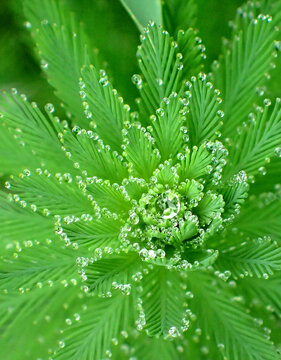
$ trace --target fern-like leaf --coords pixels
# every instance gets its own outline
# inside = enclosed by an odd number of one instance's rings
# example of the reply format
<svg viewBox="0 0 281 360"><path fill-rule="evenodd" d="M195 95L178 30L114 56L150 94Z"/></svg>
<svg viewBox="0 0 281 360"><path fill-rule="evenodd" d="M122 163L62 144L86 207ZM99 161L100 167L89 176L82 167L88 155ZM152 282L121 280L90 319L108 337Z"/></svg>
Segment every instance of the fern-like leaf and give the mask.
<svg viewBox="0 0 281 360"><path fill-rule="evenodd" d="M275 272L281 271L281 249L277 244L265 239L266 240L249 241L236 244L232 244L227 243L220 247L220 255L215 265L219 270L228 269L234 278L248 276L261 278L262 277L267 278Z"/></svg>
<svg viewBox="0 0 281 360"><path fill-rule="evenodd" d="M91 59L94 59L94 55L88 52L87 45L87 38L82 28L81 24L77 24L76 20L66 7L61 6L62 2L57 2L53 0L47 0L41 1L35 0L29 1L24 2L24 8L26 17L31 25L32 33L41 61L41 67L48 76L49 82L56 90L58 96L68 107L73 115L84 125L88 125L87 119L82 108L79 85L80 71L82 66L90 63Z"/></svg>
<svg viewBox="0 0 281 360"><path fill-rule="evenodd" d="M185 296L183 291L181 288L181 280L178 273L167 270L163 267L157 267L149 275L145 277L143 283L144 290L142 298L146 322L146 328L150 336L151 335L161 335L167 338L172 338L178 336L179 333L187 329L188 320L186 324L184 321L184 306Z"/></svg>
<svg viewBox="0 0 281 360"><path fill-rule="evenodd" d="M212 89L213 85L209 82L207 82L207 78L205 74L200 74L198 80L196 77L192 77L192 81L188 83L190 100L189 98L189 107L190 111L187 117L187 122L190 135L190 141L191 145L199 145L204 140L212 140L222 124L221 119L225 114L220 110L220 104L221 100L218 96L219 92Z"/></svg>
<svg viewBox="0 0 281 360"><path fill-rule="evenodd" d="M64 332L64 336L60 343L61 349L58 350L54 357L55 360L90 360L101 359L111 353L110 349L112 345L112 339L116 338L120 332L126 326L127 328L127 323L130 318L128 306L129 302L128 296L118 294L106 299L102 298L94 298L90 297L87 302L87 313L81 313L81 320Z"/></svg>
<svg viewBox="0 0 281 360"><path fill-rule="evenodd" d="M230 149L230 155L231 167L228 168L227 174L234 174L242 170L246 171L248 174L255 175L258 171L263 172L266 159L273 157L276 149L280 144L281 128L281 105L280 107L281 100L278 98L271 114L268 114L269 110L270 101L266 99L266 105L264 109L258 107L258 112L256 116L252 113L252 118L249 125L246 125L237 136L236 146Z"/></svg>
<svg viewBox="0 0 281 360"><path fill-rule="evenodd" d="M90 119L94 118L94 124L93 125L96 129L96 131L106 144L111 146L113 150L120 150L122 141L121 131L123 123L127 123L129 120L129 113L130 107L123 103L123 98L119 96L117 92L110 83L104 70L100 70L99 74L92 64L91 65L83 67L82 72L82 77L80 81L80 89L86 116Z"/></svg>
<svg viewBox="0 0 281 360"><path fill-rule="evenodd" d="M120 288L124 292L130 292L131 285L127 285L131 283L132 278L138 278L135 274L139 274L138 263L138 258L133 254L129 254L126 256L120 257L112 256L95 262L87 267L86 272L87 279L87 283L89 286L89 290L94 292L96 294L104 294L109 291L115 288Z"/></svg>
<svg viewBox="0 0 281 360"><path fill-rule="evenodd" d="M265 338L258 328L254 326L254 322L250 315L245 312L243 308L232 300L229 293L225 288L221 288L217 281L215 286L213 280L206 274L192 273L189 277L189 282L190 289L194 295L194 300L192 303L192 310L202 315L198 318L198 324L209 336L213 336L218 346L222 351L224 356L231 360L238 360L243 359L248 360L252 360L260 358L267 360L277 360L279 356L269 340Z"/></svg>
<svg viewBox="0 0 281 360"><path fill-rule="evenodd" d="M214 68L214 74L215 84L222 92L225 116L224 125L224 135L227 136L233 135L235 129L245 119L253 104L255 97L255 90L257 86L263 85L265 76L271 68L271 63L274 57L274 45L275 31L270 16L259 15L257 19L251 18L251 11L245 12L241 11L238 14L234 27L233 37L230 46L225 47L220 63L215 63Z"/></svg>

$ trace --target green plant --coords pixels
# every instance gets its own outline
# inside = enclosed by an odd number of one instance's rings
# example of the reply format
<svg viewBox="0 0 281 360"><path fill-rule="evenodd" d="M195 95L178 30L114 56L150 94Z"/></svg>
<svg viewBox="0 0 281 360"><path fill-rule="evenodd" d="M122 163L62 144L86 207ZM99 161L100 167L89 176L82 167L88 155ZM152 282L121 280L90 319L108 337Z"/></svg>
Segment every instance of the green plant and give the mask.
<svg viewBox="0 0 281 360"><path fill-rule="evenodd" d="M280 358L281 230L280 174L281 138L281 100L263 99L266 92L265 83L276 61L280 45L278 41L281 5L279 1L249 2L239 9L232 25L232 39L224 42L222 55L208 74L204 73L205 48L193 27L196 23L196 1L168 0L160 8L160 2L152 1L139 8L135 0L121 0L142 33L137 55L140 72L131 77L140 94L132 110L114 88L106 71L100 69L102 61L92 49L90 36L68 11L66 6L54 0L25 0L26 27L31 30L43 69L66 111L67 119L62 121L56 116L54 106L48 102L44 112L13 89L1 97L0 165L6 189L1 191L0 217L1 221L0 314L2 359L98 360L103 359L195 359L272 360Z"/></svg>

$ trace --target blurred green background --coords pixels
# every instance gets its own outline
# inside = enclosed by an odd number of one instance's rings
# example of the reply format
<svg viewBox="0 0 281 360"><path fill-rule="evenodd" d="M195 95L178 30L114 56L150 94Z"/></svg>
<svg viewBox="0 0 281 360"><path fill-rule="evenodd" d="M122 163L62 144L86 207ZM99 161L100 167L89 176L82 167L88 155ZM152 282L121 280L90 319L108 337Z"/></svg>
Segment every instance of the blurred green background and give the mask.
<svg viewBox="0 0 281 360"><path fill-rule="evenodd" d="M77 14L78 19L84 23L92 41L94 47L98 48L102 59L109 64L109 70L115 86L128 101L132 101L136 95L136 90L131 81L131 75L138 71L135 55L139 39L139 34L135 25L118 0L68 0L69 7ZM1 0L0 13L0 90L15 87L42 105L49 101L56 103L52 90L45 80L33 50L34 46L31 38L24 24L24 19L21 7L23 2L16 0ZM228 37L230 33L228 23L235 15L236 8L244 2L240 0L223 1L219 0L198 0L198 26L200 34L207 49L206 71L208 71L211 63L219 55L222 36Z"/></svg>

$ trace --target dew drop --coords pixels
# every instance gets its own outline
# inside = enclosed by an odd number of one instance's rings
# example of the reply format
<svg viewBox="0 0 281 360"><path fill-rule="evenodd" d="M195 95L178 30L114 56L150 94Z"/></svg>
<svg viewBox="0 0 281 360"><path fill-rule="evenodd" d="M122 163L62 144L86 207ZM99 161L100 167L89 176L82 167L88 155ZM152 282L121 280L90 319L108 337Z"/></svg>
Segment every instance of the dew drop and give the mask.
<svg viewBox="0 0 281 360"><path fill-rule="evenodd" d="M279 158L281 158L281 147L279 147L275 148L275 152L274 150L275 155Z"/></svg>
<svg viewBox="0 0 281 360"><path fill-rule="evenodd" d="M44 61L46 60L41 60L41 64L40 62L41 68L46 69L47 69L49 65L48 62Z"/></svg>
<svg viewBox="0 0 281 360"><path fill-rule="evenodd" d="M59 341L59 346L60 348L64 348L65 346L65 345L64 341Z"/></svg>
<svg viewBox="0 0 281 360"><path fill-rule="evenodd" d="M261 175L266 175L266 168L264 167L260 167L258 170Z"/></svg>
<svg viewBox="0 0 281 360"><path fill-rule="evenodd" d="M70 325L68 326L72 325L72 320L69 318L68 317L65 321L67 325Z"/></svg>
<svg viewBox="0 0 281 360"><path fill-rule="evenodd" d="M220 110L219 111L218 109L217 114L220 118L223 118L224 116L224 112Z"/></svg>
<svg viewBox="0 0 281 360"><path fill-rule="evenodd" d="M142 79L141 75L137 74L135 74L132 76L132 80L133 84L135 84L138 89L141 89L142 87Z"/></svg>
<svg viewBox="0 0 281 360"><path fill-rule="evenodd" d="M156 110L156 114L161 117L163 117L165 113L163 109L161 108L159 108Z"/></svg>
<svg viewBox="0 0 281 360"><path fill-rule="evenodd" d="M54 106L52 105L54 104L49 103L47 104L46 104L44 108L45 108L46 112L51 113L53 113L55 110Z"/></svg>
<svg viewBox="0 0 281 360"><path fill-rule="evenodd" d="M25 23L24 21L24 27L28 29L31 29L32 28L32 24L30 22L26 21Z"/></svg>
<svg viewBox="0 0 281 360"><path fill-rule="evenodd" d="M270 106L271 104L271 100L269 99L264 99L264 105L266 106Z"/></svg>
<svg viewBox="0 0 281 360"><path fill-rule="evenodd" d="M139 223L139 216L135 213L133 213L135 212L131 213L130 218L129 216L130 222L134 225L135 225Z"/></svg>
<svg viewBox="0 0 281 360"><path fill-rule="evenodd" d="M180 334L177 328L175 327L171 327L168 332L171 337L174 338L178 337Z"/></svg>

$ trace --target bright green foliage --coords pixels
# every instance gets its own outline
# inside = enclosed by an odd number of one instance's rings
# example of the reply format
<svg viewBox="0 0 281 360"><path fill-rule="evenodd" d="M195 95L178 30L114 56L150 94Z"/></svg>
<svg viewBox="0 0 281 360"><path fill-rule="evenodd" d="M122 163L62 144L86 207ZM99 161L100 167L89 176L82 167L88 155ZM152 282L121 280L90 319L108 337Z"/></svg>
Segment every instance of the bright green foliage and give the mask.
<svg viewBox="0 0 281 360"><path fill-rule="evenodd" d="M41 65L63 106L68 120L59 120L54 105L47 103L44 112L14 89L3 94L0 101L0 169L4 186L0 193L0 332L0 348L6 360L22 359L67 360L187 360L276 360L280 358L281 222L280 164L281 148L281 99L263 99L264 107L258 105L268 73L278 59L278 28L281 24L279 1L250 2L237 11L231 40L224 42L223 53L208 75L204 73L205 48L196 29L196 1L169 0L158 2L121 1L141 31L137 56L140 74L128 74L139 91L136 112L133 104L128 105L113 86L114 82L100 64L92 47L91 34L68 11L67 2L55 0L24 0L26 25L32 33Z"/></svg>
<svg viewBox="0 0 281 360"><path fill-rule="evenodd" d="M241 123L241 119L245 121L255 99L256 89L262 86L266 77L272 66L276 53L274 45L274 40L276 36L276 29L271 16L260 14L254 19L251 7L244 12L242 10L238 12L236 20L233 24L233 32L232 41L225 44L223 53L220 62L215 62L214 67L214 78L216 86L221 90L224 103L225 119L224 124L225 128L224 135L227 136L233 135L237 126Z"/></svg>

